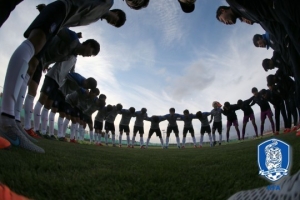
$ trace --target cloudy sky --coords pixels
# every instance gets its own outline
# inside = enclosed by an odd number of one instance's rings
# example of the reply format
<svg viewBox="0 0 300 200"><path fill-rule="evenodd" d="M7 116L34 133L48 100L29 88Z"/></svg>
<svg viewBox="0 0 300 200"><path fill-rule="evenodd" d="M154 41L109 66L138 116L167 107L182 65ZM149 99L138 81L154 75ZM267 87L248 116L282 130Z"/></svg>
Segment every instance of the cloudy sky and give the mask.
<svg viewBox="0 0 300 200"><path fill-rule="evenodd" d="M83 27L70 28L75 31L83 34L82 42L91 38L95 39L101 44L101 51L96 57L88 58L79 57L77 62L76 71L86 77L95 77L101 92L107 95L107 103L112 104L122 103L124 108L135 107L137 111L144 107L148 108L148 115L163 115L168 114L169 108L174 107L177 113L182 114L183 110L187 109L192 113L199 111L210 111L212 102L216 100L222 103L226 101L236 103L238 99L246 99L251 97L251 88L255 86L259 89L266 88L266 79L267 73L261 68L261 63L264 58L269 58L273 55L271 50L255 48L252 42L252 36L257 33L265 33L258 25L247 25L239 22L235 25L227 26L217 21L215 15L217 7L226 4L224 0L197 0L194 13L187 14L182 12L177 0L151 0L147 9L136 11L129 8L123 0L115 0L114 8L123 9L127 15L127 21L123 27L119 28L112 27L104 21L99 21L91 25ZM39 12L34 7L41 2L47 4L53 1L45 0L27 0L18 5L0 30L0 86L3 86L8 61L15 48L24 40L23 33ZM194 119L194 126L199 139L200 122ZM160 128L165 131L168 122L162 122ZM150 123L145 121L145 131L148 132ZM243 115L242 111L236 111L240 120ZM255 112L259 113L259 108L256 104L253 108ZM179 129L182 130L183 123L178 121ZM120 117L115 120L115 125L119 125ZM157 142L155 135L150 142ZM253 133L249 123L249 135ZM226 119L223 115L223 123L225 128ZM131 129L135 120L131 119ZM176 142L173 136L170 142ZM234 130L231 135L236 136Z"/></svg>

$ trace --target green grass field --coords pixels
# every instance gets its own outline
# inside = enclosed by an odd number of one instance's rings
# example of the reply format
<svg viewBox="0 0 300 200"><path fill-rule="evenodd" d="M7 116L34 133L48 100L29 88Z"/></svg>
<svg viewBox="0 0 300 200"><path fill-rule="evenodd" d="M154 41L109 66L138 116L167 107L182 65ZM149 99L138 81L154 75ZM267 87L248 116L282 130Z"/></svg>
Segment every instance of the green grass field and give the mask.
<svg viewBox="0 0 300 200"><path fill-rule="evenodd" d="M166 150L160 148L136 149L105 147L101 147L93 145L82 145L41 139L38 144L46 150L46 154L37 154L13 147L10 151L0 150L0 181L10 187L13 191L34 199L164 199L226 199L239 190L245 190L268 185L269 183L258 175L257 154L257 145L268 138L227 145L197 149L191 148L182 149L170 148ZM300 169L300 137L296 137L294 133L283 135L276 137L292 145L292 166L289 171L293 174Z"/></svg>

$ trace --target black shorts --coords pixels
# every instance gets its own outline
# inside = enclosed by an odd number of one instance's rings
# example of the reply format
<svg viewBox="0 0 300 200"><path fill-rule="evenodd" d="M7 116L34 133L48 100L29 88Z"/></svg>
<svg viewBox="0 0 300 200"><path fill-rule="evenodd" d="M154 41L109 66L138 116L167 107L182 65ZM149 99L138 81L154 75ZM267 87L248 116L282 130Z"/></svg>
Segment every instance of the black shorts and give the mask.
<svg viewBox="0 0 300 200"><path fill-rule="evenodd" d="M53 108L57 108L59 112L65 112L65 100L64 96L61 92L57 92L57 93L52 104L52 105Z"/></svg>
<svg viewBox="0 0 300 200"><path fill-rule="evenodd" d="M133 134L134 133L135 135L138 131L140 134L144 134L144 127L138 126L134 126Z"/></svg>
<svg viewBox="0 0 300 200"><path fill-rule="evenodd" d="M42 77L42 73L43 69L41 62L39 62L38 66L37 66L35 71L32 77L32 81L36 82L38 85L39 85L41 77ZM39 60L38 57L37 59Z"/></svg>
<svg viewBox="0 0 300 200"><path fill-rule="evenodd" d="M219 133L222 133L222 122L213 122L212 130L218 130Z"/></svg>
<svg viewBox="0 0 300 200"><path fill-rule="evenodd" d="M126 132L126 133L130 132L130 130L129 125L119 125L119 131L122 132Z"/></svg>
<svg viewBox="0 0 300 200"><path fill-rule="evenodd" d="M55 80L47 76L45 76L44 82L42 87L41 90L42 93L48 96L48 99L53 100L54 100L58 91L59 86Z"/></svg>
<svg viewBox="0 0 300 200"><path fill-rule="evenodd" d="M115 131L115 128L114 123L111 123L106 121L105 124L105 130L108 131Z"/></svg>
<svg viewBox="0 0 300 200"><path fill-rule="evenodd" d="M99 130L102 131L103 127L103 122L97 121L95 119L94 124L94 128L95 130Z"/></svg>
<svg viewBox="0 0 300 200"><path fill-rule="evenodd" d="M183 136L186 137L187 133L190 132L193 138L194 136L194 129L195 128L191 127L190 128L184 127L183 132Z"/></svg>
<svg viewBox="0 0 300 200"><path fill-rule="evenodd" d="M149 130L149 134L148 138L149 138L153 135L154 131L158 137L162 137L161 130L159 129L151 129Z"/></svg>
<svg viewBox="0 0 300 200"><path fill-rule="evenodd" d="M178 126L174 126L172 127L168 126L167 129L167 134L170 134L173 130L174 132L175 133L179 133Z"/></svg>
<svg viewBox="0 0 300 200"><path fill-rule="evenodd" d="M47 40L55 35L56 35L62 23L66 16L66 8L64 3L60 1L56 1L47 5L34 20L27 29L24 33L24 38L28 38L32 30L36 29L40 29L45 33Z"/></svg>
<svg viewBox="0 0 300 200"><path fill-rule="evenodd" d="M206 132L209 133L211 133L211 129L209 125L207 126L201 126L201 128L200 133L203 134Z"/></svg>
<svg viewBox="0 0 300 200"><path fill-rule="evenodd" d="M91 116L90 116L83 114L82 115L82 120L87 123L90 124L93 122Z"/></svg>

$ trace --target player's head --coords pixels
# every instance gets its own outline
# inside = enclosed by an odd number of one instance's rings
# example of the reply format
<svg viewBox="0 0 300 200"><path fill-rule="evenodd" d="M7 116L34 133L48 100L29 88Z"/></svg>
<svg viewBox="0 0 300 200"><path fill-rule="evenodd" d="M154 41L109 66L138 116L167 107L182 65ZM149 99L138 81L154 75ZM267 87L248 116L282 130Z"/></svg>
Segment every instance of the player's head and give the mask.
<svg viewBox="0 0 300 200"><path fill-rule="evenodd" d="M183 12L188 13L189 13L193 12L195 8L195 4L196 0L178 0L179 3Z"/></svg>
<svg viewBox="0 0 300 200"><path fill-rule="evenodd" d="M267 83L267 85L270 91L272 91L274 88L274 84Z"/></svg>
<svg viewBox="0 0 300 200"><path fill-rule="evenodd" d="M100 94L100 90L98 88L94 88L90 90L89 95L89 96L93 98L94 97L98 96Z"/></svg>
<svg viewBox="0 0 300 200"><path fill-rule="evenodd" d="M212 106L212 107L216 109L217 108L219 108L223 106L217 101L213 101Z"/></svg>
<svg viewBox="0 0 300 200"><path fill-rule="evenodd" d="M83 88L86 89L93 89L97 87L97 82L94 78L90 77L90 78L85 79L83 83Z"/></svg>
<svg viewBox="0 0 300 200"><path fill-rule="evenodd" d="M185 116L189 115L189 110L185 109L183 112L183 113Z"/></svg>
<svg viewBox="0 0 300 200"><path fill-rule="evenodd" d="M169 111L170 114L174 114L175 112L175 108L170 108Z"/></svg>
<svg viewBox="0 0 300 200"><path fill-rule="evenodd" d="M120 9L113 9L111 10L107 13L104 15L103 16L101 19L105 19L107 22L109 24L113 26L118 28L124 25L126 21L126 15L124 11Z"/></svg>
<svg viewBox="0 0 300 200"><path fill-rule="evenodd" d="M230 7L226 6L222 6L218 7L218 8L216 12L216 16L217 20L227 25L231 25L236 23L236 20L237 18L233 13Z"/></svg>
<svg viewBox="0 0 300 200"><path fill-rule="evenodd" d="M82 56L85 57L96 56L100 51L100 45L96 40L92 39L89 39L85 41L77 48L77 54Z"/></svg>
<svg viewBox="0 0 300 200"><path fill-rule="evenodd" d="M258 94L258 89L255 87L253 87L251 91L254 96L257 96Z"/></svg>
<svg viewBox="0 0 300 200"><path fill-rule="evenodd" d="M147 109L146 108L142 108L141 111L143 114L147 113Z"/></svg>
<svg viewBox="0 0 300 200"><path fill-rule="evenodd" d="M229 110L230 108L230 103L229 102L225 102L224 105L224 109Z"/></svg>
<svg viewBox="0 0 300 200"><path fill-rule="evenodd" d="M99 99L106 100L106 98L107 98L105 94L100 94Z"/></svg>
<svg viewBox="0 0 300 200"><path fill-rule="evenodd" d="M116 105L116 107L118 111L122 110L123 107L122 104L121 105L120 103Z"/></svg>
<svg viewBox="0 0 300 200"><path fill-rule="evenodd" d="M203 118L202 117L202 113L203 112L199 111L196 113L196 117L199 119Z"/></svg>
<svg viewBox="0 0 300 200"><path fill-rule="evenodd" d="M262 61L262 66L266 72L269 70L274 69L274 64L272 60L271 59L267 59L267 58Z"/></svg>
<svg viewBox="0 0 300 200"><path fill-rule="evenodd" d="M268 75L266 79L267 79L268 86L269 85L274 85L276 81L276 79L275 75L269 74L271 75Z"/></svg>
<svg viewBox="0 0 300 200"><path fill-rule="evenodd" d="M152 117L153 122L158 123L159 121L159 117L154 115Z"/></svg>
<svg viewBox="0 0 300 200"><path fill-rule="evenodd" d="M240 108L241 107L243 106L243 100L239 99L237 102L237 104Z"/></svg>
<svg viewBox="0 0 300 200"><path fill-rule="evenodd" d="M148 6L149 2L149 0L126 0L126 4L131 8L135 10L139 10Z"/></svg>
<svg viewBox="0 0 300 200"><path fill-rule="evenodd" d="M134 107L130 107L129 109L130 113L134 114L135 112L135 108Z"/></svg>
<svg viewBox="0 0 300 200"><path fill-rule="evenodd" d="M97 106L98 106L102 108L106 105L106 103L105 99L99 99L101 98L97 99Z"/></svg>
<svg viewBox="0 0 300 200"><path fill-rule="evenodd" d="M106 106L106 111L109 112L113 110L113 106L109 104Z"/></svg>
<svg viewBox="0 0 300 200"><path fill-rule="evenodd" d="M260 90L259 92L262 96L262 97L266 99L267 97L267 90L265 89Z"/></svg>
<svg viewBox="0 0 300 200"><path fill-rule="evenodd" d="M261 34L255 34L253 37L253 43L255 47L265 48L267 44L267 42L266 42Z"/></svg>

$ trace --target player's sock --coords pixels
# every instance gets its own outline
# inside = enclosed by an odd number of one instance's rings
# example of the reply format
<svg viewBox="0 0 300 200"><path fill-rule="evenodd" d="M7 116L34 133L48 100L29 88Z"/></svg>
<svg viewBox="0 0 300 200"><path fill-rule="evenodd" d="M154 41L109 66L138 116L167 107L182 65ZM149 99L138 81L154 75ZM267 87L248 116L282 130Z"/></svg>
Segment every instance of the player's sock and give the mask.
<svg viewBox="0 0 300 200"><path fill-rule="evenodd" d="M84 139L84 132L83 125L79 125L79 128L80 138L82 142Z"/></svg>
<svg viewBox="0 0 300 200"><path fill-rule="evenodd" d="M39 131L40 126L41 114L41 109L43 106L39 101L35 104L34 111L34 129L35 131Z"/></svg>
<svg viewBox="0 0 300 200"><path fill-rule="evenodd" d="M213 142L217 141L216 140L215 133L213 133L212 136Z"/></svg>
<svg viewBox="0 0 300 200"><path fill-rule="evenodd" d="M105 133L105 142L107 145L108 141L108 135L109 134Z"/></svg>
<svg viewBox="0 0 300 200"><path fill-rule="evenodd" d="M70 120L66 118L65 117L63 124L62 133L62 137L65 137L67 128L68 128L68 125Z"/></svg>
<svg viewBox="0 0 300 200"><path fill-rule="evenodd" d="M212 146L212 137L210 133L208 135L209 137L210 143Z"/></svg>
<svg viewBox="0 0 300 200"><path fill-rule="evenodd" d="M192 137L193 143L195 147L196 145L196 138L194 137Z"/></svg>
<svg viewBox="0 0 300 200"><path fill-rule="evenodd" d="M50 112L49 117L49 134L50 136L54 135L54 118L56 113Z"/></svg>
<svg viewBox="0 0 300 200"><path fill-rule="evenodd" d="M229 132L226 132L226 137L228 143L229 141Z"/></svg>
<svg viewBox="0 0 300 200"><path fill-rule="evenodd" d="M261 125L261 137L263 135L264 129L264 125L262 123Z"/></svg>
<svg viewBox="0 0 300 200"><path fill-rule="evenodd" d="M244 141L245 131L246 127L244 126L243 125L242 132L242 138Z"/></svg>
<svg viewBox="0 0 300 200"><path fill-rule="evenodd" d="M89 133L90 137L90 142L94 141L93 140L93 131L91 129Z"/></svg>
<svg viewBox="0 0 300 200"><path fill-rule="evenodd" d="M143 146L144 144L143 137L141 135L140 140L140 146Z"/></svg>
<svg viewBox="0 0 300 200"><path fill-rule="evenodd" d="M122 143L122 134L119 134L119 145L123 144Z"/></svg>
<svg viewBox="0 0 300 200"><path fill-rule="evenodd" d="M31 121L33 110L33 108L34 96L27 94L25 99L24 108L25 113L24 126L25 129L28 130L32 128Z"/></svg>
<svg viewBox="0 0 300 200"><path fill-rule="evenodd" d="M205 135L201 134L200 139L200 146L204 145L203 144L203 140L204 136Z"/></svg>
<svg viewBox="0 0 300 200"><path fill-rule="evenodd" d="M115 134L112 134L112 143L114 146L115 142Z"/></svg>
<svg viewBox="0 0 300 200"><path fill-rule="evenodd" d="M163 139L161 136L160 140L162 148L164 146Z"/></svg>
<svg viewBox="0 0 300 200"><path fill-rule="evenodd" d="M23 107L23 104L25 95L27 88L27 84L30 78L31 77L27 74L26 74L23 81L22 85L20 89L20 93L19 93L17 101L15 107L15 119L19 121L21 121L21 117L20 114Z"/></svg>
<svg viewBox="0 0 300 200"><path fill-rule="evenodd" d="M11 57L8 66L6 73L3 90L2 104L1 107L2 111L0 112L7 114L11 116L14 116L15 112L15 106L18 96L20 92L20 89L24 81L24 78L27 72L28 66L28 64L30 60L33 56L35 51L34 47L30 41L29 40L25 40L14 52Z"/></svg>
<svg viewBox="0 0 300 200"><path fill-rule="evenodd" d="M71 126L70 140L74 140L75 134L75 132L76 128L75 130L76 123L72 123Z"/></svg>
<svg viewBox="0 0 300 200"><path fill-rule="evenodd" d="M41 132L42 134L46 134L48 121L48 116L49 110L44 107L43 107L41 115Z"/></svg>
<svg viewBox="0 0 300 200"><path fill-rule="evenodd" d="M63 123L64 119L60 117L58 119L58 137L63 137L63 133L62 135L63 129Z"/></svg>
<svg viewBox="0 0 300 200"><path fill-rule="evenodd" d="M240 132L238 128L237 132L238 140L240 140Z"/></svg>
<svg viewBox="0 0 300 200"><path fill-rule="evenodd" d="M185 146L186 138L187 137L183 137L182 142L182 146Z"/></svg>
<svg viewBox="0 0 300 200"><path fill-rule="evenodd" d="M133 136L132 139L132 146L134 146L135 140L135 136Z"/></svg>
<svg viewBox="0 0 300 200"><path fill-rule="evenodd" d="M76 140L80 140L79 126L79 123L76 123L75 130L75 138Z"/></svg>
<svg viewBox="0 0 300 200"><path fill-rule="evenodd" d="M130 136L128 135L126 135L127 139L127 144L129 147L130 143Z"/></svg>
<svg viewBox="0 0 300 200"><path fill-rule="evenodd" d="M169 143L169 137L166 137L166 147L168 147Z"/></svg>
<svg viewBox="0 0 300 200"><path fill-rule="evenodd" d="M219 133L219 143L223 142L222 141L222 133Z"/></svg>
<svg viewBox="0 0 300 200"><path fill-rule="evenodd" d="M147 138L146 144L146 148L148 148L149 143L150 139L151 138Z"/></svg>
<svg viewBox="0 0 300 200"><path fill-rule="evenodd" d="M99 137L98 133L94 133L94 140L96 144L98 140L98 135Z"/></svg>
<svg viewBox="0 0 300 200"><path fill-rule="evenodd" d="M271 121L270 121L273 133L275 133L275 125L273 120Z"/></svg>
<svg viewBox="0 0 300 200"><path fill-rule="evenodd" d="M178 137L176 137L177 147L180 147L180 138Z"/></svg>

